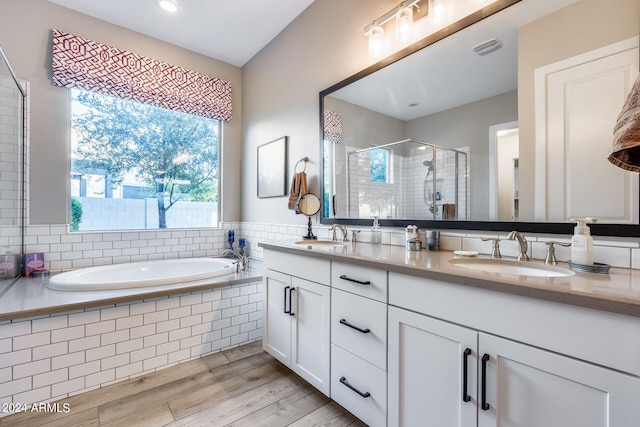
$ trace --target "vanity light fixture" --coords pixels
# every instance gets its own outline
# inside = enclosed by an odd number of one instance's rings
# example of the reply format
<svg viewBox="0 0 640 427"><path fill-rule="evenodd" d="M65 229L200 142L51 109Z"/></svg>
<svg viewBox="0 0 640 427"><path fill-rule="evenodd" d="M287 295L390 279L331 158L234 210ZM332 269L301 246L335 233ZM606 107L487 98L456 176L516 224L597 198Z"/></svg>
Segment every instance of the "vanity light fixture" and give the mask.
<svg viewBox="0 0 640 427"><path fill-rule="evenodd" d="M377 57L382 53L384 41L384 30L381 26L396 16L396 39L401 42L406 42L410 40L413 28L413 7L416 7L420 0L405 0L369 24L364 27L364 34L369 37L369 53L371 57Z"/></svg>
<svg viewBox="0 0 640 427"><path fill-rule="evenodd" d="M176 13L180 8L180 6L177 0L155 0L156 3L160 8L166 12L171 13Z"/></svg>
<svg viewBox="0 0 640 427"><path fill-rule="evenodd" d="M429 0L428 13L429 18L430 22L434 25L439 25L446 21L449 15L448 8L448 0Z"/></svg>

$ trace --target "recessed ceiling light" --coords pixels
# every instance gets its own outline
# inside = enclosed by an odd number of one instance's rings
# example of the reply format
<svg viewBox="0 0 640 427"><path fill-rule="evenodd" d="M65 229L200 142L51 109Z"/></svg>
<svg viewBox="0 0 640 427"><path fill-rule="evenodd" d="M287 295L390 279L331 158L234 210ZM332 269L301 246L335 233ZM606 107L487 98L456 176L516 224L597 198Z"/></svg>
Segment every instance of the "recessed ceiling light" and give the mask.
<svg viewBox="0 0 640 427"><path fill-rule="evenodd" d="M171 13L175 13L181 8L176 0L156 0L156 4L162 9L167 12Z"/></svg>

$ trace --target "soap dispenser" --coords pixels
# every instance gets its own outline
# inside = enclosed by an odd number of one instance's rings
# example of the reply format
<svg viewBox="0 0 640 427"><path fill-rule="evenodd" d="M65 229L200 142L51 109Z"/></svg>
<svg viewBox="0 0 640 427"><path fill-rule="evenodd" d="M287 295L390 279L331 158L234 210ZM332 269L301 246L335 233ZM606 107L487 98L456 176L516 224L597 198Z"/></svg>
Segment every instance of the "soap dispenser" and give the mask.
<svg viewBox="0 0 640 427"><path fill-rule="evenodd" d="M378 217L374 215L373 226L371 230L371 243L374 244L381 244L382 240L382 232L381 228L379 224Z"/></svg>
<svg viewBox="0 0 640 427"><path fill-rule="evenodd" d="M598 218L572 218L572 221L576 221L577 225L574 229L574 234L571 240L571 259L572 263L584 265L593 265L593 240L590 234L590 230L587 223L593 223L597 222Z"/></svg>

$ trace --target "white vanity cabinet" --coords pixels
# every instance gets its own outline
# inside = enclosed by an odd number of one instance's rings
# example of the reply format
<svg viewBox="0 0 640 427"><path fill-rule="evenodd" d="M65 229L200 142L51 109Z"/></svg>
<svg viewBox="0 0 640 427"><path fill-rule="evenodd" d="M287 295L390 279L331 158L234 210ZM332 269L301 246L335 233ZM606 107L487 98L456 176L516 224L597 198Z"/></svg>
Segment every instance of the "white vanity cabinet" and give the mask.
<svg viewBox="0 0 640 427"><path fill-rule="evenodd" d="M265 311L263 339L263 348L311 384L328 396L330 392L330 302L330 262L323 260L264 250L264 258L266 269L264 273Z"/></svg>
<svg viewBox="0 0 640 427"><path fill-rule="evenodd" d="M398 307L389 307L389 426L410 426L423 424L443 426L518 426L537 427L560 426L637 426L640 419L640 378L580 360L590 358L588 354L577 354L571 347L579 349L602 345L605 338L591 329L595 324L575 325L572 310L565 306L513 296L504 301L504 294L409 276L391 274L389 281L389 303ZM620 339L617 346L609 347L611 363L632 364L616 351L625 349L628 340ZM561 341L566 344L557 345L573 355L565 355L517 342L529 340L554 346ZM595 322L615 323L616 317L587 310ZM547 318L564 320L554 328L544 328ZM571 330L580 330L580 326L588 329L581 334L564 334ZM437 315L439 319L422 314Z"/></svg>
<svg viewBox="0 0 640 427"><path fill-rule="evenodd" d="M331 332L331 398L372 427L386 425L387 410L387 271L350 265L332 261Z"/></svg>

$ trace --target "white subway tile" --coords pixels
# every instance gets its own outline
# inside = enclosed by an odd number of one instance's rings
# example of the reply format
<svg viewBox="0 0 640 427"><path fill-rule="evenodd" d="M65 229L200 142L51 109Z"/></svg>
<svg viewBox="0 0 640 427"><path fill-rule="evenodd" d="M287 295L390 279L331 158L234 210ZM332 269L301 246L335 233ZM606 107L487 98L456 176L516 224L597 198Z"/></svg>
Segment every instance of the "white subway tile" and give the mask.
<svg viewBox="0 0 640 427"><path fill-rule="evenodd" d="M236 307L227 308L222 310L222 318L227 318L239 315L240 313L240 307L236 306Z"/></svg>
<svg viewBox="0 0 640 427"><path fill-rule="evenodd" d="M49 318L45 318L32 321L32 333L34 333L56 329L65 328L67 327L68 315L60 315L58 316L53 316Z"/></svg>
<svg viewBox="0 0 640 427"><path fill-rule="evenodd" d="M110 370L98 372L94 374L88 375L85 378L85 387L89 387L106 383L115 379L115 369L110 369Z"/></svg>
<svg viewBox="0 0 640 427"><path fill-rule="evenodd" d="M206 354L208 354L212 352L211 348L212 348L211 342L207 342L205 343L191 347L191 357L201 357Z"/></svg>
<svg viewBox="0 0 640 427"><path fill-rule="evenodd" d="M100 371L100 361L96 360L97 361L93 361L77 365L70 366L68 369L69 371L69 379L88 376L87 375L96 373Z"/></svg>
<svg viewBox="0 0 640 427"><path fill-rule="evenodd" d="M246 333L240 333L237 335L231 336L231 345L239 345L243 343L248 341L248 334Z"/></svg>
<svg viewBox="0 0 640 427"><path fill-rule="evenodd" d="M195 325L191 327L191 334L192 336L196 335L200 335L211 332L212 331L212 327L211 322L203 322L203 323Z"/></svg>
<svg viewBox="0 0 640 427"><path fill-rule="evenodd" d="M104 309L101 310L101 321L120 318L129 316L129 305L123 305L125 306L120 306Z"/></svg>
<svg viewBox="0 0 640 427"><path fill-rule="evenodd" d="M129 329L122 330L103 334L100 335L101 339L101 345L104 346L110 344L112 344L129 340L130 338L130 331ZM132 339L137 337L131 337Z"/></svg>
<svg viewBox="0 0 640 427"><path fill-rule="evenodd" d="M239 326L235 325L237 326L233 326L226 328L225 327L222 331L222 334L223 338L226 337L228 337L239 334L240 333L240 329Z"/></svg>
<svg viewBox="0 0 640 427"><path fill-rule="evenodd" d="M156 330L158 333L163 332L175 330L180 328L180 319L173 319L164 322L160 322L156 324Z"/></svg>
<svg viewBox="0 0 640 427"><path fill-rule="evenodd" d="M69 351L70 353L89 349L99 347L100 345L100 335L96 335L88 337L74 340L69 341Z"/></svg>
<svg viewBox="0 0 640 427"><path fill-rule="evenodd" d="M86 350L85 354L86 362L102 359L108 357L114 356L116 353L116 344L110 344L99 347L95 348Z"/></svg>
<svg viewBox="0 0 640 427"><path fill-rule="evenodd" d="M144 324L157 323L165 321L169 320L168 319L169 311L167 310L160 310L162 311L158 311L150 313L145 313L144 316Z"/></svg>
<svg viewBox="0 0 640 427"><path fill-rule="evenodd" d="M156 312L156 301L146 301L140 303L132 304L130 307L130 315L132 316Z"/></svg>
<svg viewBox="0 0 640 427"><path fill-rule="evenodd" d="M117 343L116 346L116 354L126 353L141 349L144 347L144 342L143 338L134 339Z"/></svg>
<svg viewBox="0 0 640 427"><path fill-rule="evenodd" d="M157 307L157 311L166 310L176 308L180 306L180 301L178 297L172 297L164 299L158 300L156 302Z"/></svg>
<svg viewBox="0 0 640 427"><path fill-rule="evenodd" d="M45 402L51 398L51 387L47 385L43 387L31 390L21 393L14 395L14 402Z"/></svg>
<svg viewBox="0 0 640 427"><path fill-rule="evenodd" d="M222 297L222 291L220 290L212 290L214 291L207 292L202 295L202 302L212 301L216 301L221 299Z"/></svg>
<svg viewBox="0 0 640 427"><path fill-rule="evenodd" d="M134 339L143 337L155 334L156 332L155 324L148 324L150 325L146 325L133 328L130 329L130 339Z"/></svg>
<svg viewBox="0 0 640 427"><path fill-rule="evenodd" d="M180 340L191 336L191 328L189 327L185 327L187 328L182 328L177 330L169 331L169 341Z"/></svg>
<svg viewBox="0 0 640 427"><path fill-rule="evenodd" d="M50 358L68 353L68 346L67 341L38 347L31 348L33 360L39 360L45 358Z"/></svg>
<svg viewBox="0 0 640 427"><path fill-rule="evenodd" d="M134 351L130 353L130 361L131 363L148 359L152 358L156 356L156 350L155 346L150 348L142 348L144 349Z"/></svg>
<svg viewBox="0 0 640 427"><path fill-rule="evenodd" d="M0 397L10 396L30 390L31 390L31 377L28 377L1 384L3 385L0 388Z"/></svg>
<svg viewBox="0 0 640 427"><path fill-rule="evenodd" d="M180 297L180 306L184 306L198 304L202 302L202 299L201 294L197 293L196 294L183 296Z"/></svg>
<svg viewBox="0 0 640 427"><path fill-rule="evenodd" d="M101 368L103 371L106 370L122 366L129 364L129 353L124 353L126 354L122 354L110 357L105 358L101 360Z"/></svg>
<svg viewBox="0 0 640 427"><path fill-rule="evenodd" d="M115 332L115 320L106 320L101 322L87 324L85 327L86 335L87 336L99 335L104 333Z"/></svg>
<svg viewBox="0 0 640 427"><path fill-rule="evenodd" d="M226 328L230 326L231 326L231 319L229 318L222 318L224 319L217 320L213 322L212 323L212 329L214 330L218 330Z"/></svg>
<svg viewBox="0 0 640 427"><path fill-rule="evenodd" d="M142 361L137 361L137 362L117 367L116 370L116 379L125 379L134 375L141 373L143 370L143 366Z"/></svg>
<svg viewBox="0 0 640 427"><path fill-rule="evenodd" d="M78 352L72 353L54 357L51 360L51 369L58 369L68 367L74 365L78 365L86 362L85 357L85 351L80 351Z"/></svg>
<svg viewBox="0 0 640 427"><path fill-rule="evenodd" d="M198 345L200 345L202 342L201 336L197 335L199 336L188 337L180 340L180 345L181 349L183 349L191 347Z"/></svg>
<svg viewBox="0 0 640 427"><path fill-rule="evenodd" d="M57 396L66 395L73 392L81 390L84 388L84 377L72 379L64 382L52 384L51 388L51 392L53 396Z"/></svg>
<svg viewBox="0 0 640 427"><path fill-rule="evenodd" d="M191 306L190 305L186 306L172 309L169 310L169 319L173 319L185 317L191 315Z"/></svg>
<svg viewBox="0 0 640 427"><path fill-rule="evenodd" d="M188 348L186 349L185 349L168 354L168 363L173 363L188 360L191 356L191 352L189 348Z"/></svg>
<svg viewBox="0 0 640 427"><path fill-rule="evenodd" d="M168 363L168 358L166 354L165 355L161 355L156 357L144 360L143 361L143 370L156 369Z"/></svg>
<svg viewBox="0 0 640 427"><path fill-rule="evenodd" d="M16 351L0 354L0 368L3 368L19 364L31 362L32 360L32 353L31 349L23 349L25 350Z"/></svg>
<svg viewBox="0 0 640 427"><path fill-rule="evenodd" d="M239 296L240 292L239 288L235 287L230 287L222 289L222 298L225 299Z"/></svg>
<svg viewBox="0 0 640 427"><path fill-rule="evenodd" d="M0 384L3 383L10 381L13 379L12 374L12 367L8 367L0 369Z"/></svg>
<svg viewBox="0 0 640 427"><path fill-rule="evenodd" d="M100 310L90 310L92 311L87 311L80 313L69 314L69 326L75 326L98 322L100 321Z"/></svg>
<svg viewBox="0 0 640 427"><path fill-rule="evenodd" d="M202 314L200 313L210 312L212 309L212 303L210 302L204 302L202 303L193 305L192 308L192 314Z"/></svg>
<svg viewBox="0 0 640 427"><path fill-rule="evenodd" d="M248 315L246 314L239 314L241 315L233 316L232 319L232 325L238 325L246 323L249 321Z"/></svg>
<svg viewBox="0 0 640 427"><path fill-rule="evenodd" d="M168 342L157 346L156 351L158 355L166 354L174 352L180 350L180 342L178 341L171 341L173 342Z"/></svg>
<svg viewBox="0 0 640 427"><path fill-rule="evenodd" d="M199 314L195 315L186 317L182 317L180 320L180 324L181 328L184 328L196 325L201 323L201 316L202 315Z"/></svg>
<svg viewBox="0 0 640 427"><path fill-rule="evenodd" d="M168 341L168 337L169 333L167 332L163 332L165 333L161 333L144 337L144 347L150 347L169 342Z"/></svg>
<svg viewBox="0 0 640 427"><path fill-rule="evenodd" d="M51 342L54 343L63 341L67 341L75 339L85 337L85 328L82 324L78 326L70 327L51 331Z"/></svg>
<svg viewBox="0 0 640 427"><path fill-rule="evenodd" d="M20 336L13 338L13 351L45 345L51 344L51 335L49 331Z"/></svg>
<svg viewBox="0 0 640 427"><path fill-rule="evenodd" d="M134 316L127 317L116 319L116 329L119 330L131 328L141 326L143 323L143 315L138 315Z"/></svg>
<svg viewBox="0 0 640 427"><path fill-rule="evenodd" d="M253 294L257 292L257 288L256 284L250 284L248 285L242 286L240 289L240 294L243 295Z"/></svg>
<svg viewBox="0 0 640 427"><path fill-rule="evenodd" d="M230 347L230 339L231 338L227 337L212 342L212 351L220 350L225 348Z"/></svg>
<svg viewBox="0 0 640 427"><path fill-rule="evenodd" d="M33 376L33 388L38 388L50 385L56 383L66 381L68 380L68 368L63 368L61 369L55 370Z"/></svg>
<svg viewBox="0 0 640 427"><path fill-rule="evenodd" d="M23 321L21 322L12 323L0 325L0 339L29 334L31 333L31 321Z"/></svg>
<svg viewBox="0 0 640 427"><path fill-rule="evenodd" d="M222 338L222 332L221 330L217 330L215 331L211 331L201 335L201 338L203 343L207 342L211 342L219 340Z"/></svg>
<svg viewBox="0 0 640 427"><path fill-rule="evenodd" d="M41 360L13 366L13 379L17 379L21 378L28 377L50 371L51 369L51 359L44 359Z"/></svg>
<svg viewBox="0 0 640 427"><path fill-rule="evenodd" d="M241 333L252 331L256 329L257 329L257 322L248 322L241 325L240 324L240 329Z"/></svg>

